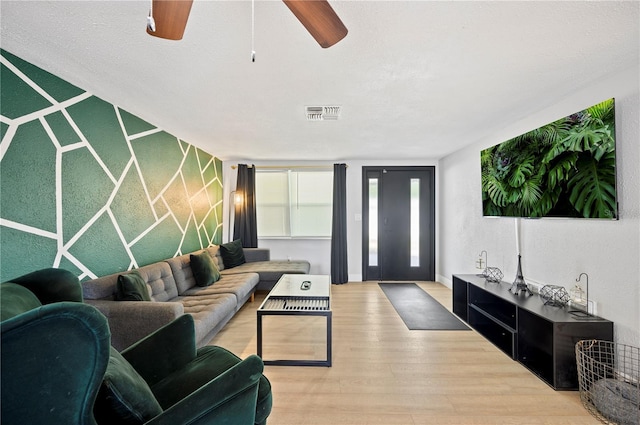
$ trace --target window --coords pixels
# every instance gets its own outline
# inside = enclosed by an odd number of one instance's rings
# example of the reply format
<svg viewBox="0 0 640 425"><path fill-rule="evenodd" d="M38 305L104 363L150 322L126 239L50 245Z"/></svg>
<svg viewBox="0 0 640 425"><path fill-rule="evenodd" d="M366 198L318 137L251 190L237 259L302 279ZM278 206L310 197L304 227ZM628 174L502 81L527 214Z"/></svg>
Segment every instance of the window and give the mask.
<svg viewBox="0 0 640 425"><path fill-rule="evenodd" d="M256 202L258 233L258 237L265 238L271 237L310 238L331 236L332 203L333 191L333 172L320 170L264 170L256 169Z"/></svg>

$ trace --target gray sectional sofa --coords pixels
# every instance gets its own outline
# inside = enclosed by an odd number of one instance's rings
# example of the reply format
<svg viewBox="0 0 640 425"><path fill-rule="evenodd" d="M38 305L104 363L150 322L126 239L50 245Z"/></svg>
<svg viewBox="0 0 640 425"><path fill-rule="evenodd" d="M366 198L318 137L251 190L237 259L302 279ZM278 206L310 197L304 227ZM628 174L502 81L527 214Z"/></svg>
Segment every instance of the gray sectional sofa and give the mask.
<svg viewBox="0 0 640 425"><path fill-rule="evenodd" d="M262 248L244 248L245 263L232 268L225 268L220 253L219 245L205 248L213 258L220 271L221 279L210 286L202 287L196 285L190 262L190 253L141 267L137 269L146 284L151 296L151 301L116 301L115 296L118 277L122 272L82 282L84 301L98 308L108 319L111 332L112 344L117 350L122 350L183 314L190 314L194 317L197 347L206 345L253 295L257 289L268 290L275 284L282 274L308 274L310 267L309 261L270 261L270 250Z"/></svg>

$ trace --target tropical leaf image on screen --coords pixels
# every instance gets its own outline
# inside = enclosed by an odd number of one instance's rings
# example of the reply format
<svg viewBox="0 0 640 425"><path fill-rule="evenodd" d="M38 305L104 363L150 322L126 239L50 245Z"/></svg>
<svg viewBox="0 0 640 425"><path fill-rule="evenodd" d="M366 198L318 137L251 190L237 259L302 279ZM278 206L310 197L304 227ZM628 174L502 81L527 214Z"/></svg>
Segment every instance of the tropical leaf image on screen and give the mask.
<svg viewBox="0 0 640 425"><path fill-rule="evenodd" d="M538 217L573 217L617 219L615 129L615 112L614 99L610 99L489 148L481 151L483 215L488 216Z"/></svg>

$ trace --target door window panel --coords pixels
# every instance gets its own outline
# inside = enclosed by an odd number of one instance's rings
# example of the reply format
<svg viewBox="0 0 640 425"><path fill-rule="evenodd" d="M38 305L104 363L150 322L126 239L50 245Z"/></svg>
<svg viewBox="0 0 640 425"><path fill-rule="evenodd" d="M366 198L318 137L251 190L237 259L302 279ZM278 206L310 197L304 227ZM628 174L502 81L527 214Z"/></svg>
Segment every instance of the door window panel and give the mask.
<svg viewBox="0 0 640 425"><path fill-rule="evenodd" d="M369 208L368 212L369 216L369 241L368 245L369 251L369 266L378 266L378 178L369 178L369 198L368 202Z"/></svg>
<svg viewBox="0 0 640 425"><path fill-rule="evenodd" d="M420 179L416 178L412 178L410 181L410 238L410 267L420 267L420 190Z"/></svg>

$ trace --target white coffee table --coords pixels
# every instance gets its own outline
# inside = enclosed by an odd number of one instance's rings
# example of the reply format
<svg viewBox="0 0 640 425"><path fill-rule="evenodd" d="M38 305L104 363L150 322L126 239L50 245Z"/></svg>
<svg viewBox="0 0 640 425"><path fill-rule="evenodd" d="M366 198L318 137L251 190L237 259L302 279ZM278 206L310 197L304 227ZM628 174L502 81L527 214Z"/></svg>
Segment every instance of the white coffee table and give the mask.
<svg viewBox="0 0 640 425"><path fill-rule="evenodd" d="M257 310L257 355L262 358L262 347L263 343L262 326L263 316L275 315L288 316L326 316L326 341L327 353L326 360L267 360L263 359L264 365L299 366L331 366L332 358L331 350L332 346L332 337L331 284L329 276L325 275L283 274Z"/></svg>

